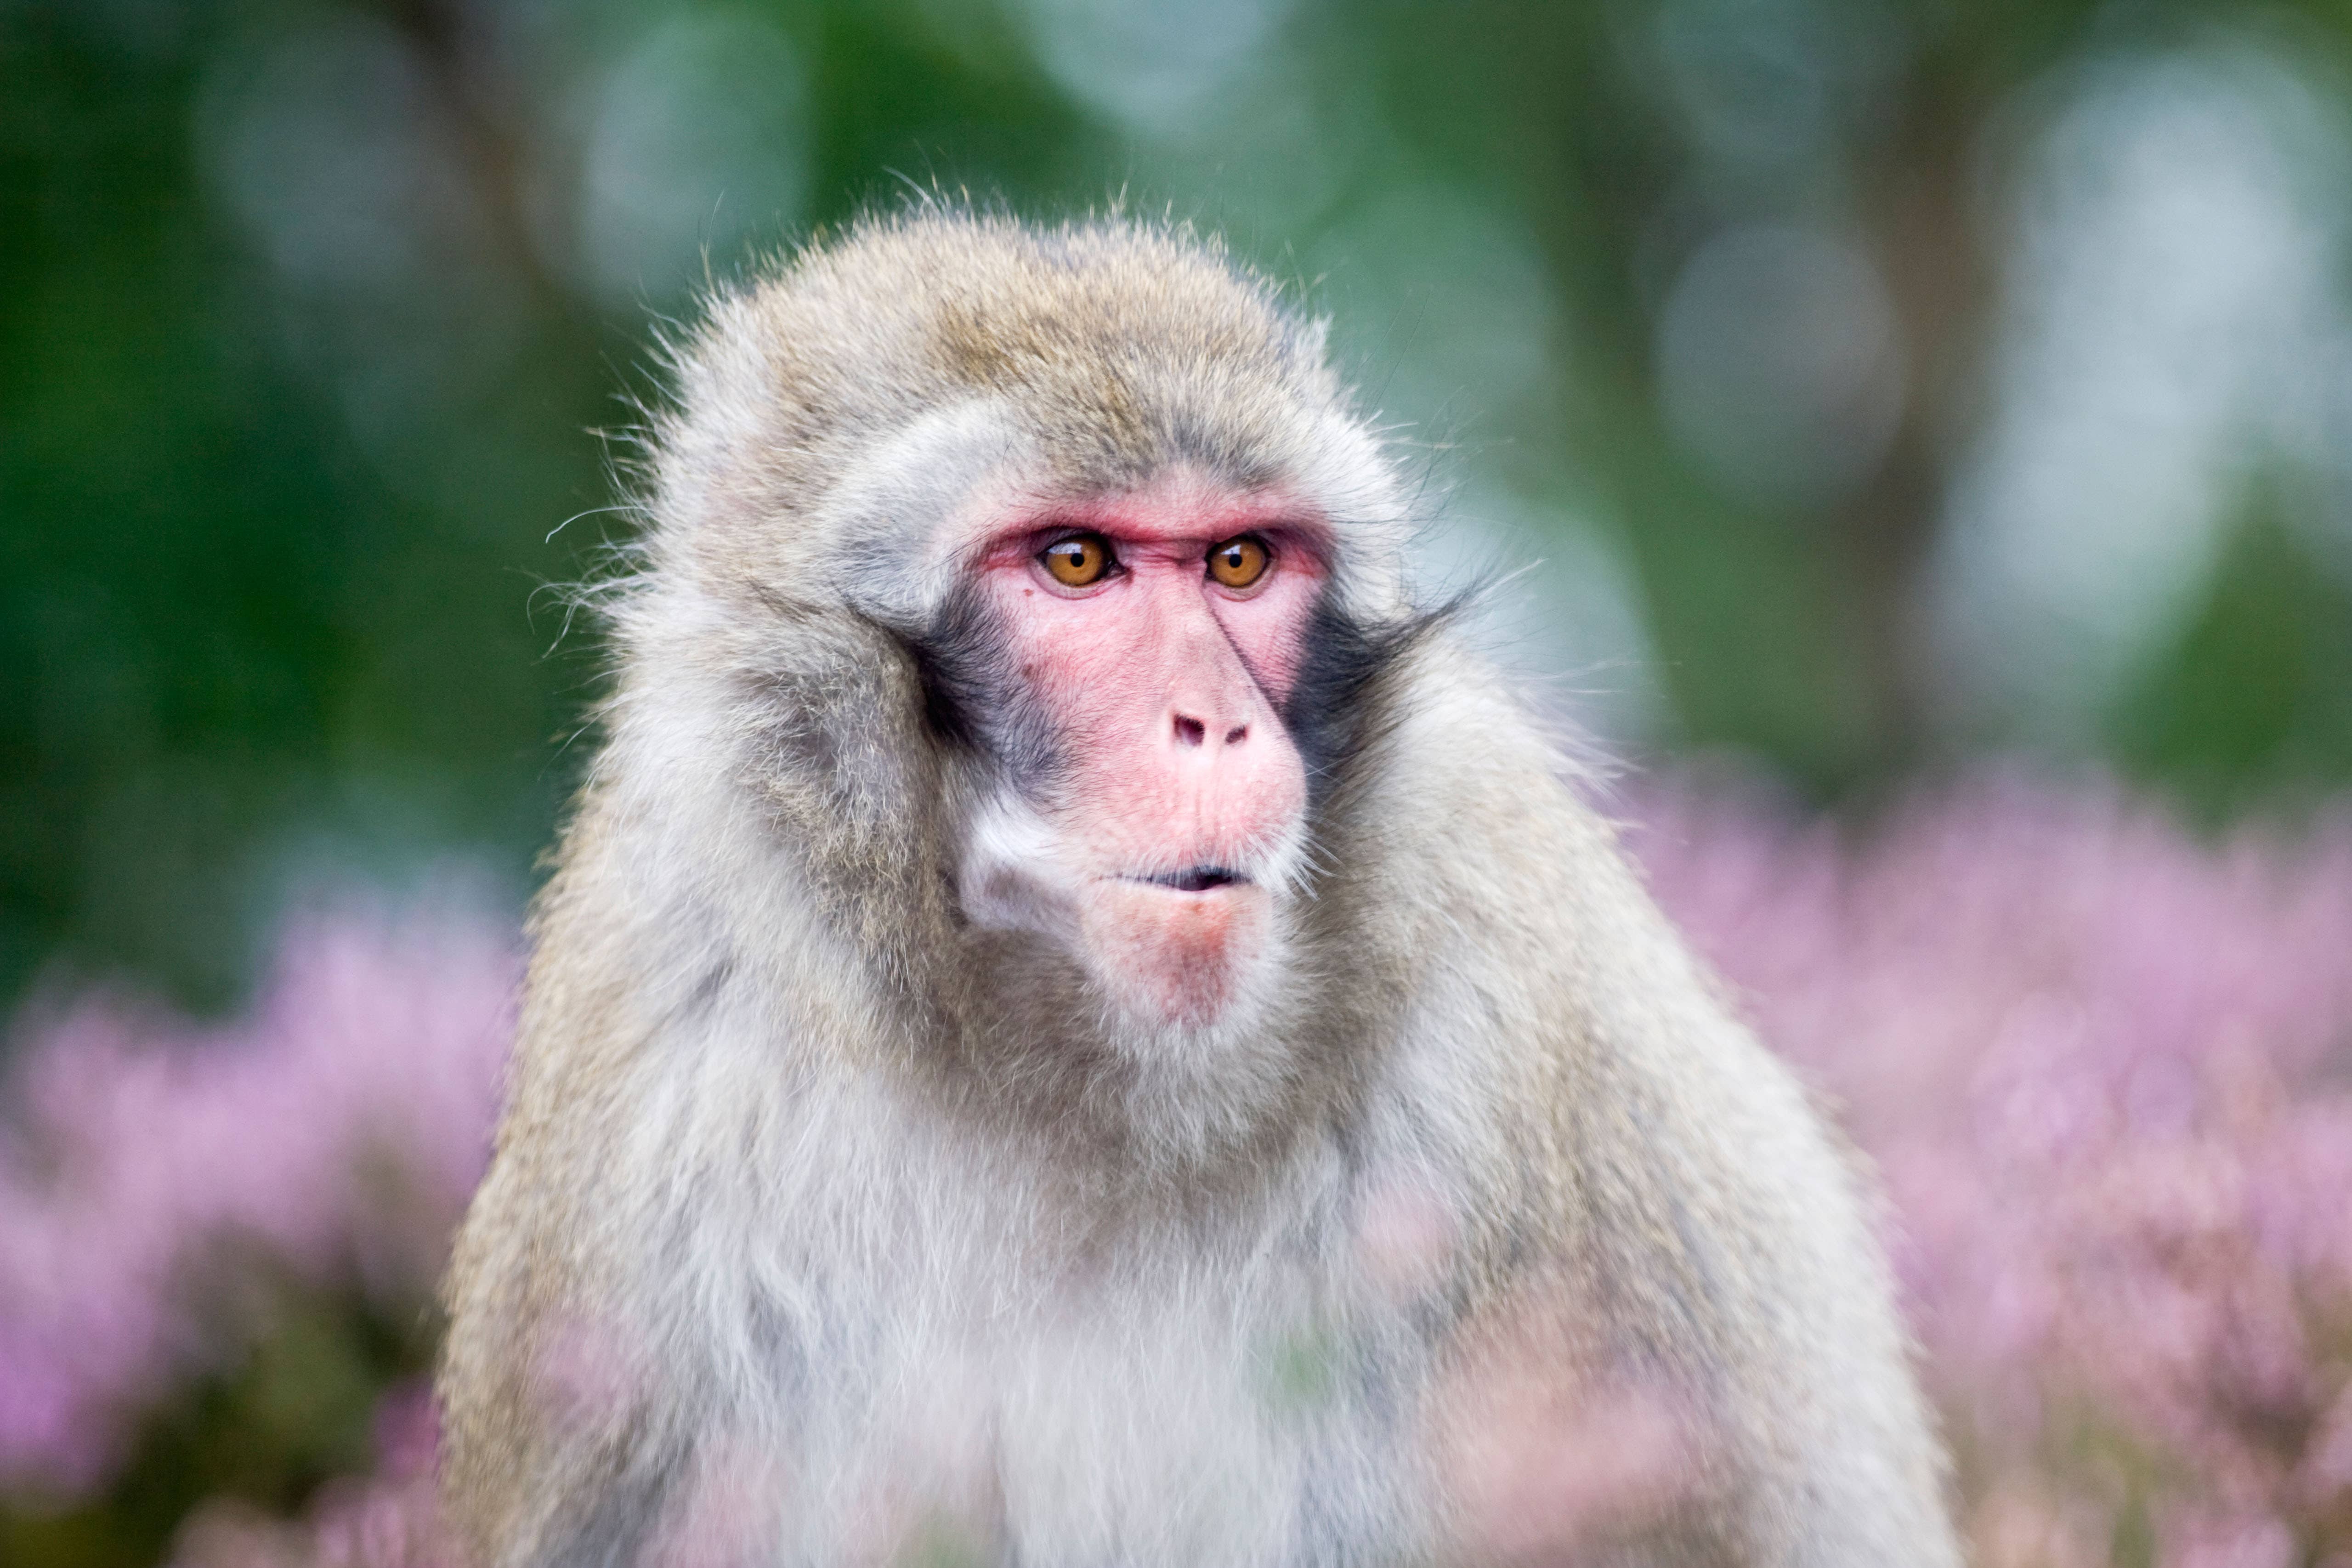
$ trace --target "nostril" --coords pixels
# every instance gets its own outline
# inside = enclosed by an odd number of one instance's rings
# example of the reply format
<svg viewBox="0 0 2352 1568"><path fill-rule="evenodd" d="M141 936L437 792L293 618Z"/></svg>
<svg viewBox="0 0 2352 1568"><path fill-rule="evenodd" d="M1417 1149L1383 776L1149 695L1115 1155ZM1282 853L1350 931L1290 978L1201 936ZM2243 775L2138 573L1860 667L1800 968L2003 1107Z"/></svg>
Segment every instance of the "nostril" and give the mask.
<svg viewBox="0 0 2352 1568"><path fill-rule="evenodd" d="M1231 746L1240 744L1247 737L1247 726L1235 726L1224 736L1224 745Z"/></svg>
<svg viewBox="0 0 2352 1568"><path fill-rule="evenodd" d="M1178 715L1174 720L1175 734L1180 743L1188 747L1198 747L1203 744L1206 733L1204 725L1198 719Z"/></svg>

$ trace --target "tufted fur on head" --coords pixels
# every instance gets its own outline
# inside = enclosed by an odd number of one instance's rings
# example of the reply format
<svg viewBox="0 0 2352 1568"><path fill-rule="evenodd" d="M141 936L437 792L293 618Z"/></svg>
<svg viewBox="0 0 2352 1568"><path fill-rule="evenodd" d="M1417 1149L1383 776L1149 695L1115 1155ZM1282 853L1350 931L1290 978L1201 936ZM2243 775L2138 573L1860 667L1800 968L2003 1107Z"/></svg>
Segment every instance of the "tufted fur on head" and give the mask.
<svg viewBox="0 0 2352 1568"><path fill-rule="evenodd" d="M675 361L676 400L654 429L637 571L614 594L606 737L533 918L536 949L497 1155L459 1240L441 1387L449 1512L483 1563L977 1562L1222 1565L1481 1561L1572 1546L1594 1562L1953 1565L1934 1448L1846 1162L1792 1082L1727 1015L1633 879L1535 724L1405 580L1403 486L1306 323L1267 286L1184 230L1106 220L1048 229L930 206L867 221L711 305ZM1045 915L996 919L994 869L1055 856L1048 820L1074 787L1068 753L971 584L978 523L1146 490L1176 474L1227 495L1271 496L1308 521L1327 565L1279 722L1308 769L1303 829L1262 853L1273 912L1240 996L1209 1019L1137 1020ZM1516 1490L1495 1478L1612 1448L1663 1456L1626 1496L1592 1482Z"/></svg>

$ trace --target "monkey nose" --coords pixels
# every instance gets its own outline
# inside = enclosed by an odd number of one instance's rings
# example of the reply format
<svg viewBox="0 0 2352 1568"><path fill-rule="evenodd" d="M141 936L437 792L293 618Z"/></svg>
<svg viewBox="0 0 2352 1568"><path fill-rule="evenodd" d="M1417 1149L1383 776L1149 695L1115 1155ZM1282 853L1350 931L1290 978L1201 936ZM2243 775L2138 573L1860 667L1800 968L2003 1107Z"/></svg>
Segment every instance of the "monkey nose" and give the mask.
<svg viewBox="0 0 2352 1568"><path fill-rule="evenodd" d="M1229 747L1241 745L1247 739L1249 726L1245 723L1223 725L1180 712L1172 716L1173 736L1179 747L1187 749L1199 748L1207 745L1213 732L1219 736L1222 746Z"/></svg>

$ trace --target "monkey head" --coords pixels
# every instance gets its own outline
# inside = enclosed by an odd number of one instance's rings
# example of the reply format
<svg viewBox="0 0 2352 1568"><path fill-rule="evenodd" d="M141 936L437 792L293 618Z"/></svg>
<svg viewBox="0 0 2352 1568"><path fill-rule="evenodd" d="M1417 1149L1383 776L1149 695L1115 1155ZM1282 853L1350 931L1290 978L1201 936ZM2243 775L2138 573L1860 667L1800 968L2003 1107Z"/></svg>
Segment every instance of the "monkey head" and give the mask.
<svg viewBox="0 0 2352 1568"><path fill-rule="evenodd" d="M785 811L791 841L845 908L875 892L858 938L913 988L954 984L963 1015L974 993L1041 987L1111 1043L1148 1054L1177 1040L1255 1032L1274 998L1298 989L1286 965L1297 916L1313 894L1317 817L1355 732L1350 711L1388 630L1402 623L1400 486L1324 359L1321 329L1285 311L1272 291L1184 236L1076 227L1050 234L979 219L954 224L880 221L754 289L722 299L679 360L680 407L658 434L651 570L620 616L625 686L618 708L680 699L719 662L735 665L704 726L730 776Z"/></svg>

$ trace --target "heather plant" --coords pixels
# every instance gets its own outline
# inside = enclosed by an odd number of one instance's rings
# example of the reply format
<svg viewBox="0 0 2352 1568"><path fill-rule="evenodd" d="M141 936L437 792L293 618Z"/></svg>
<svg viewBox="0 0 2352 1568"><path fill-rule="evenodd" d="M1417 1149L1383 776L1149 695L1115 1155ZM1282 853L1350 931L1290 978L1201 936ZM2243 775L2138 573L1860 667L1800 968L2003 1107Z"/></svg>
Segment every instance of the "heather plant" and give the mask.
<svg viewBox="0 0 2352 1568"><path fill-rule="evenodd" d="M1814 821L1737 790L1676 786L1628 800L1629 839L1657 892L1764 1033L1830 1101L1880 1172L1887 1231L1955 1452L1958 1503L1983 1568L2352 1568L2352 819L2201 841L2117 792L1990 779L1919 797L1863 829ZM23 1019L0 1126L0 1558L35 1565L176 1561L194 1568L423 1568L445 1560L431 1505L430 1296L449 1230L482 1164L518 968L512 932L446 903L392 915L341 907L293 922L257 1009L238 1027L199 1030L110 998L38 1009ZM1587 1458L1512 1454L1502 1483L1570 1475Z"/></svg>
<svg viewBox="0 0 2352 1568"><path fill-rule="evenodd" d="M512 931L446 898L394 915L347 904L292 923L257 1006L241 1025L212 1030L182 1025L115 997L34 1009L20 1024L0 1127L0 1555L14 1563L149 1561L197 1496L214 1490L281 1507L373 1456L374 1406L388 1383L419 1374L430 1354L430 1299L449 1233L483 1166L518 972Z"/></svg>
<svg viewBox="0 0 2352 1568"><path fill-rule="evenodd" d="M1717 797L1668 793L1643 803L1633 841L1659 894L1774 1043L1832 1099L1882 1174L1897 1260L1958 1462L1966 1521L1984 1568L2107 1563L2225 1568L2352 1563L2352 821L2288 837L2249 829L2217 845L2193 842L2160 814L2103 791L2055 794L2009 780L1916 800L1859 840Z"/></svg>

